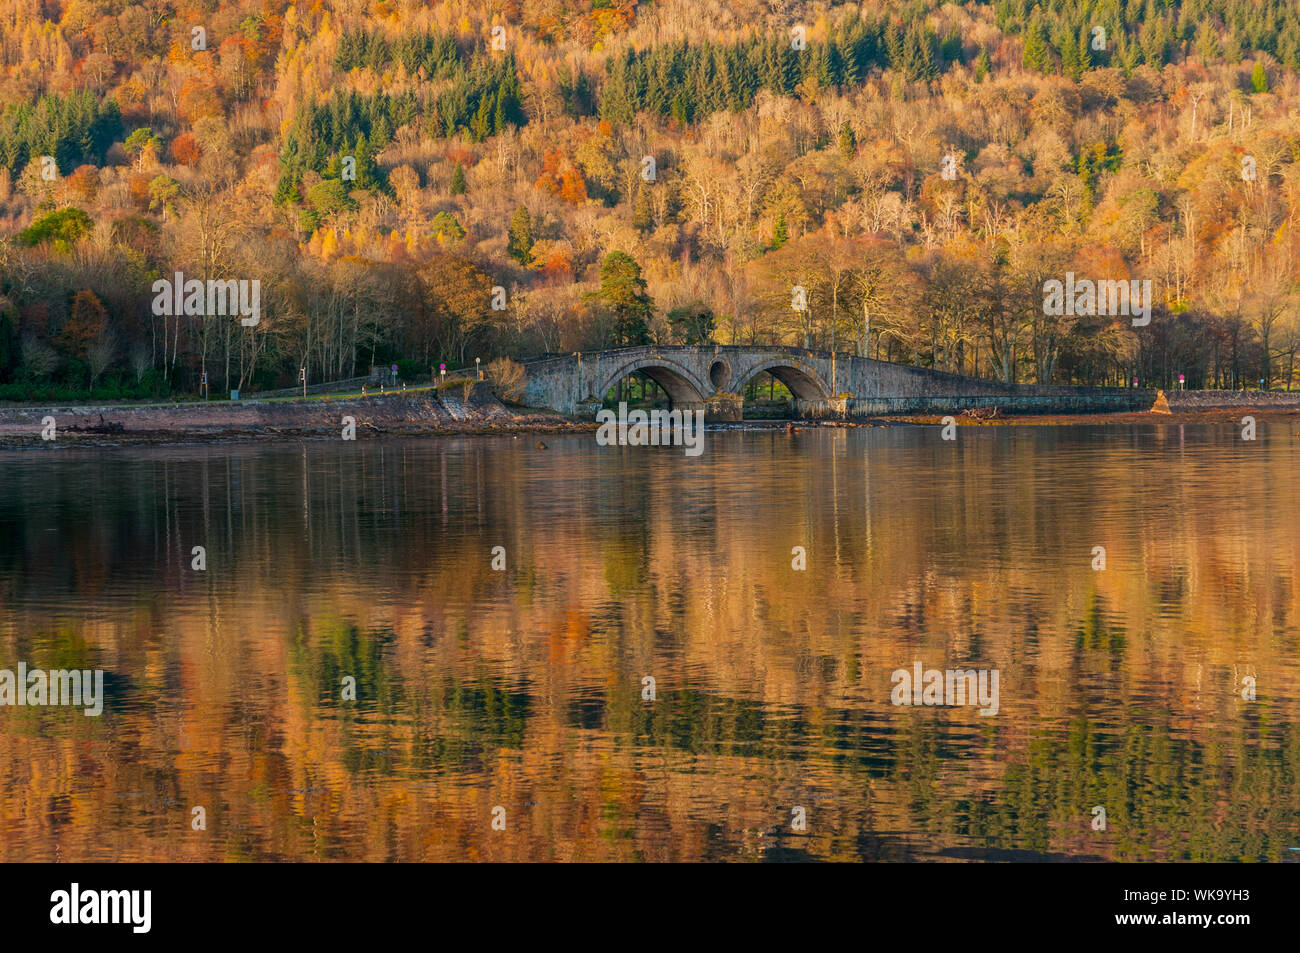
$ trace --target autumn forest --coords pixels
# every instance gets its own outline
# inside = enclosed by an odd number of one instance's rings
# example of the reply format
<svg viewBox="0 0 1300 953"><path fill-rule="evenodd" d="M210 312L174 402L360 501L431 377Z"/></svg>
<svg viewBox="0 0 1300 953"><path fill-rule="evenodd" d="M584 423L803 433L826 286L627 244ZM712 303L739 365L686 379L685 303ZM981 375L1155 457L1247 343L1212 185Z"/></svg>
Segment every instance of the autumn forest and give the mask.
<svg viewBox="0 0 1300 953"><path fill-rule="evenodd" d="M863 4L689 0L443 0L236 0L0 0L0 400L193 396L205 372L215 393L293 386L301 366L313 382L349 378L391 361L413 380L432 367L639 343L788 343L1016 382L1162 386L1295 388L1300 369L1300 10L1292 0L869 0ZM175 275L260 282L262 321L250 328L224 314L156 315L152 285ZM1068 275L1152 283L1152 322L1139 328L1122 315L1045 314L1043 283Z"/></svg>

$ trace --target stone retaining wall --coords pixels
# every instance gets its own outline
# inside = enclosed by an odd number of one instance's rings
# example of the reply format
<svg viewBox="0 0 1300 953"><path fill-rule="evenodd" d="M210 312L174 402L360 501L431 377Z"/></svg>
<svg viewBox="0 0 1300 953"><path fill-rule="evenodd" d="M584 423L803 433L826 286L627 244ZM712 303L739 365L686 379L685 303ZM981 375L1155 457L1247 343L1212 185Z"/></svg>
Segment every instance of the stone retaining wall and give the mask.
<svg viewBox="0 0 1300 953"><path fill-rule="evenodd" d="M72 428L121 428L121 434L165 434L202 435L273 433L315 433L341 430L343 416L353 416L359 429L457 430L467 427L526 422L542 423L540 416L520 417L498 402L486 384L475 384L467 398L462 387L450 388L443 394L369 396L364 398L269 401L221 401L166 404L91 404L37 407L11 405L0 408L0 437L21 438L39 435L46 417L54 417L57 430L66 433Z"/></svg>
<svg viewBox="0 0 1300 953"><path fill-rule="evenodd" d="M1171 411L1188 411L1212 409L1257 408L1270 409L1300 409L1300 391L1261 391L1257 390L1237 391L1173 391L1164 392Z"/></svg>
<svg viewBox="0 0 1300 953"><path fill-rule="evenodd" d="M956 414L968 409L997 408L1005 413L1036 414L1104 413L1148 411L1155 399L1155 391L1141 389L1035 388L1031 385L1020 385L1018 393L998 396L982 395L854 398L825 401L795 401L798 416L810 418L842 418L910 414Z"/></svg>

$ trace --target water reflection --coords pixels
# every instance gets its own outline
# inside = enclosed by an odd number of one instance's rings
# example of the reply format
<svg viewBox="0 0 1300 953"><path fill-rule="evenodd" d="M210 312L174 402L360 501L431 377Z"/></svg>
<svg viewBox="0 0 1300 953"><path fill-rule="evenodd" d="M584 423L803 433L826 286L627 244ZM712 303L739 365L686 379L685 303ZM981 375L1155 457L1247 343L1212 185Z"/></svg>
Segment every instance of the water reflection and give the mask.
<svg viewBox="0 0 1300 953"><path fill-rule="evenodd" d="M0 707L0 856L7 860L446 859L1285 859L1300 842L1300 659L1297 652L1298 440L1276 423L1250 445L1228 428L971 428L942 443L934 430L905 427L787 433L710 433L700 458L666 448L599 448L592 438L459 438L10 453L0 459L0 666L104 668L108 701L101 719L57 708ZM919 661L930 667L999 669L1000 713L985 719L973 708L892 707L890 673ZM205 807L208 830L191 831L192 807ZM193 546L206 547L207 571L191 570ZM807 832L791 830L792 808L806 809ZM1243 677L1257 678L1257 700L1241 699ZM792 570L793 548L806 549L807 571ZM491 570L494 546L505 548L505 571ZM1106 809L1107 830L1091 829L1097 805ZM491 829L495 806L505 807L505 831ZM1106 570L1092 570L1095 546L1105 547Z"/></svg>

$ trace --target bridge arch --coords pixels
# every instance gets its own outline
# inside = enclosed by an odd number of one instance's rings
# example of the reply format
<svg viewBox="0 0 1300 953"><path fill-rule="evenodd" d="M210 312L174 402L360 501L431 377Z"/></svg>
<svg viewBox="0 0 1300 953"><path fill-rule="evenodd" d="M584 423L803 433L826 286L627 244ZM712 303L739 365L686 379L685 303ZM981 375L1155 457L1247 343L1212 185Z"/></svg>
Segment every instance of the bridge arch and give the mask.
<svg viewBox="0 0 1300 953"><path fill-rule="evenodd" d="M830 389L816 371L794 358L787 356L778 356L761 361L746 369L733 386L734 392L744 394L744 389L753 378L766 371L783 383L796 398L803 400L826 400L833 396Z"/></svg>
<svg viewBox="0 0 1300 953"><path fill-rule="evenodd" d="M629 362L610 374L605 375L594 396L600 401L618 381L639 371L654 381L667 393L673 406L703 402L705 398L713 389L704 384L692 370L679 362L656 356L650 356Z"/></svg>

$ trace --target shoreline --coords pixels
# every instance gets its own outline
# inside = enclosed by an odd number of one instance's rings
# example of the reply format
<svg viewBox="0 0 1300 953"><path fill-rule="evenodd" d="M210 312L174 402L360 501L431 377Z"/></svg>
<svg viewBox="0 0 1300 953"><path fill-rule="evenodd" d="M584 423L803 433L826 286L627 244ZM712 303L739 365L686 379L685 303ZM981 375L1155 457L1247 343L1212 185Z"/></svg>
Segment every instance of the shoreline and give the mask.
<svg viewBox="0 0 1300 953"><path fill-rule="evenodd" d="M573 434L596 432L598 423L548 412L506 406L489 394L477 391L464 400L450 394L415 396L396 395L298 401L103 405L86 406L0 407L0 449L202 444L236 442L340 439L343 418L354 419L356 440L385 436L502 436ZM940 426L948 415L961 427L1192 425L1240 425L1243 416L1253 416L1258 421L1282 421L1300 418L1300 404L1283 403L1275 398L1263 401L1235 400L1235 406L1206 405L1204 401L1174 400L1171 410L1107 413L1020 414L908 414L845 418L771 418L709 423L707 429L716 432L741 431L803 432L818 429L905 426ZM54 417L57 431L54 440L41 439L42 421Z"/></svg>

